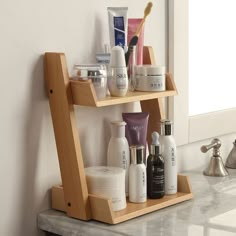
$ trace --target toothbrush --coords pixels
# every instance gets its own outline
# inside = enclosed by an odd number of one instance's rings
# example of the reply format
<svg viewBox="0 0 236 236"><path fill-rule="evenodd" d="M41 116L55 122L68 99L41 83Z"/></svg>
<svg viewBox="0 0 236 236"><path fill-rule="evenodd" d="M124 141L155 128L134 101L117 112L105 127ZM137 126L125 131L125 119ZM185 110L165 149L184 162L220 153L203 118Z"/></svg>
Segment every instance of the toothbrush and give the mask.
<svg viewBox="0 0 236 236"><path fill-rule="evenodd" d="M144 11L144 15L142 20L139 25L137 30L136 31L135 35L132 37L129 44L127 53L125 54L126 64L127 66L128 64L128 63L130 55L130 50L131 52L130 48L137 45L138 39L140 33L147 16L150 14L152 6L153 6L153 3L152 2L148 2L148 3Z"/></svg>

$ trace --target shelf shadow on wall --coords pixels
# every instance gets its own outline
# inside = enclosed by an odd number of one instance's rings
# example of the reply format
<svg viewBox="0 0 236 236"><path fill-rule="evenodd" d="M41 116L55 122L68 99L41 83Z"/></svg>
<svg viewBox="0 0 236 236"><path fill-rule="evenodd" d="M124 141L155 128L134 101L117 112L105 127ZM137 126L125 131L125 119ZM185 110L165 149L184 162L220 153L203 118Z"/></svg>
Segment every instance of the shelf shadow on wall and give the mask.
<svg viewBox="0 0 236 236"><path fill-rule="evenodd" d="M18 211L21 218L19 221L19 229L18 235L34 235L37 230L36 219L37 213L48 205L49 200L49 196L48 192L43 200L39 202L38 199L43 194L40 194L40 176L38 175L40 166L39 164L40 140L42 132L43 119L46 117L48 103L45 89L43 75L43 56L36 59L35 65L33 68L31 79L29 88L30 90L28 102L28 105L25 111L25 116L26 118L24 128L24 132L22 137L24 144L23 150L21 154L21 159L24 163L23 168L21 184L21 191L19 195L19 203L20 203ZM42 82L43 84L43 90L42 87Z"/></svg>

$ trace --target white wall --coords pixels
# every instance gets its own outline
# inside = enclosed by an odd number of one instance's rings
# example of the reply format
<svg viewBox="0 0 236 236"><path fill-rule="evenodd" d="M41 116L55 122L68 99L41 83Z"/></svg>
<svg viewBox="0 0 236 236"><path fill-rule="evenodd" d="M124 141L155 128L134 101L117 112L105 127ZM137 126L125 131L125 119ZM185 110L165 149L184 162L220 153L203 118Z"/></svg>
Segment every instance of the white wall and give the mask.
<svg viewBox="0 0 236 236"><path fill-rule="evenodd" d="M60 51L66 53L70 73L74 63L94 62L94 53L102 50L103 44L108 42L108 32L106 6L129 6L129 17L142 17L146 2L131 0L102 0L98 1L94 0L81 1L43 0L39 1L25 0L19 1L1 0L0 17L1 40L0 49L1 92L0 106L2 110L0 126L1 137L0 178L1 195L0 204L1 213L0 220L0 235L15 236L42 235L42 232L38 231L36 225L36 219L37 213L50 207L50 194L49 190L51 186L60 182L60 175L48 100L45 93L43 73L43 55L45 51ZM114 107L107 107L96 110L92 108L76 108L84 157L85 165L99 165L105 163L107 145L110 132L107 120L120 118L121 111L128 111L132 104ZM146 45L152 45L155 51L157 62L164 65L166 61L166 46L165 19L166 15L165 0L159 0L156 5L155 1L151 16L147 20L145 38ZM180 170L190 169L204 164L200 156L199 144L179 148L180 161L179 166ZM231 148L232 137L227 137L226 140Z"/></svg>
<svg viewBox="0 0 236 236"><path fill-rule="evenodd" d="M60 182L60 175L48 100L45 94L43 71L43 55L45 51L60 51L66 53L70 73L74 63L94 62L94 56L96 52L102 51L104 43L108 43L107 6L129 6L129 17L142 17L146 2L131 0L93 0L81 1L43 0L39 1L25 0L20 1L2 0L0 10L0 64L1 78L0 83L1 89L0 98L1 115L0 130L1 134L0 179L1 194L0 203L1 214L0 219L0 235L14 236L42 235L36 228L36 217L37 213L50 207L49 190L51 186ZM82 145L86 164L101 164L105 162L106 146L109 138L104 135L110 132L106 123L106 119L116 119L120 116L120 112L128 108L128 106L122 107L107 107L98 111L90 108L84 108L78 109L79 128L81 128ZM165 24L165 0L159 0L158 4L154 4L153 11L146 24L146 44L153 46L157 56L157 61L161 64L165 64Z"/></svg>

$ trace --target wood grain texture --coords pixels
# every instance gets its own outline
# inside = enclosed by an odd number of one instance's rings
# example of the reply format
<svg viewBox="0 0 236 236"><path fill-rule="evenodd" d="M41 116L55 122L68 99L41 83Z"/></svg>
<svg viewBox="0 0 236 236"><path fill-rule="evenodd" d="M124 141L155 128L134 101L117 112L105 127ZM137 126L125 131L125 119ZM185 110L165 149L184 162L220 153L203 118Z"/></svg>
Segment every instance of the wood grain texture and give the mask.
<svg viewBox="0 0 236 236"><path fill-rule="evenodd" d="M133 92L128 92L126 96L124 97L117 97L107 96L105 99L101 100L88 99L87 96L82 97L82 96L77 95L75 94L79 94L82 89L77 83L77 81L73 81L71 84L72 89L73 93L73 103L76 105L88 106L97 107L101 107L115 105L122 104L139 101L152 99L155 98L161 98L176 95L176 91L172 90L173 91L153 92L141 92L137 91ZM91 90L90 86L83 86L83 93L91 94Z"/></svg>
<svg viewBox="0 0 236 236"><path fill-rule="evenodd" d="M133 102L140 101L148 100L156 98L158 99L158 103L160 107L161 113L164 119L164 111L162 103L162 98L176 95L177 93L175 84L171 74L167 73L166 76L166 91L160 92L142 92L138 91L132 92L128 92L125 97L116 97L108 96L101 100L97 100L96 94L93 86L91 81L82 81L70 80L71 91L72 91L73 104L78 105L86 106L99 107L115 105ZM155 64L154 54L152 47L144 47L144 64Z"/></svg>
<svg viewBox="0 0 236 236"><path fill-rule="evenodd" d="M150 146L152 142L152 140L151 135L153 131L158 131L156 132L160 133L160 120L166 118L163 103L164 105L164 100L160 97L155 99L144 101L140 101L141 108L143 112L148 112L149 114L149 118L147 134L148 147L150 150ZM154 48L146 46L148 47L144 47L144 53L143 64L149 64L154 65L156 64L153 49ZM166 91L170 90L174 91L176 90L172 90L173 86L168 82L166 85ZM169 78L167 80L167 76L168 77L170 76L168 74L166 77L166 82L170 79ZM163 98L165 97L169 97L167 96L163 96Z"/></svg>
<svg viewBox="0 0 236 236"><path fill-rule="evenodd" d="M160 133L160 119L164 119L165 117L162 103L161 99L152 99L150 100L140 101L142 111L144 112L148 112L149 113L149 117L147 135L147 140L149 145L148 145L150 148L150 144L152 143L152 137L151 135L153 131L158 131L156 132Z"/></svg>
<svg viewBox="0 0 236 236"><path fill-rule="evenodd" d="M59 210L66 211L69 216L80 219L85 220L93 219L111 224L116 224L133 218L189 199L193 197L190 184L186 176L182 176L178 177L178 194L167 196L161 199L148 199L144 204L136 204L127 202L127 206L123 211L113 212L111 206L111 200L99 196L89 195L87 187L81 150L73 104L98 107L113 105L137 101L141 101L142 110L150 114L148 130L148 137L151 137L151 132L155 130L159 131L159 121L165 117L161 98L168 96L172 96L176 94L176 88L173 80L170 74L166 75L167 91L161 92L129 92L126 97L109 97L103 100L97 100L96 94L91 82L87 81L83 82L79 81L70 81L66 64L65 55L60 53L45 53L45 75L55 136L58 155L63 186L55 186L52 190L52 207ZM144 58L145 63L154 64L154 55L151 47L145 47Z"/></svg>
<svg viewBox="0 0 236 236"><path fill-rule="evenodd" d="M73 103L76 104L88 106L97 106L96 103L97 99L94 87L91 81L92 80L80 81L70 80L70 82L72 93Z"/></svg>
<svg viewBox="0 0 236 236"><path fill-rule="evenodd" d="M92 218L98 221L104 222L110 224L116 224L157 210L189 200L193 198L193 196L190 183L187 176L182 175L178 175L178 190L177 194L171 195L166 195L160 199L149 199L144 203L138 204L132 203L127 200L127 207L120 211L111 211L111 200L101 197L89 194L89 198L91 206L92 214ZM63 188L60 186L56 186L53 188L55 193L54 197L57 199L54 199L55 204L53 205L54 209L61 210L62 203L58 199L63 199Z"/></svg>
<svg viewBox="0 0 236 236"><path fill-rule="evenodd" d="M177 182L178 190L179 192L192 193L192 189L190 181L188 176L182 175L178 175L178 184Z"/></svg>
<svg viewBox="0 0 236 236"><path fill-rule="evenodd" d="M68 72L65 55L60 53L46 53L44 58L45 60L45 77L49 99L52 119L58 155L62 181L64 188L64 196L66 204L66 210L68 215L82 219L90 219L90 208L88 198L88 193L81 150L74 110Z"/></svg>
<svg viewBox="0 0 236 236"><path fill-rule="evenodd" d="M176 94L178 94L176 86L173 78L172 74L168 73L166 75L166 88L167 90L171 90L176 91Z"/></svg>
<svg viewBox="0 0 236 236"><path fill-rule="evenodd" d="M55 209L62 211L66 211L66 207L65 202L64 193L62 185L60 185L52 187L51 191L51 195L52 199L51 200L52 204L52 208Z"/></svg>
<svg viewBox="0 0 236 236"><path fill-rule="evenodd" d="M107 199L102 197L89 194L89 198L91 207L92 214L92 218L98 221L105 222L105 223L114 224L114 211L112 211L112 204L111 199Z"/></svg>
<svg viewBox="0 0 236 236"><path fill-rule="evenodd" d="M127 202L127 207L123 210L118 212L114 212L114 216L113 223L114 224L120 223L136 217L156 211L164 208L170 206L177 204L184 201L190 200L192 197L192 195L187 193L178 193L174 195L167 195L160 199L149 199L144 203L138 204Z"/></svg>
<svg viewBox="0 0 236 236"><path fill-rule="evenodd" d="M155 59L153 48L149 46L144 46L143 49L143 64L146 65L154 65L156 64Z"/></svg>

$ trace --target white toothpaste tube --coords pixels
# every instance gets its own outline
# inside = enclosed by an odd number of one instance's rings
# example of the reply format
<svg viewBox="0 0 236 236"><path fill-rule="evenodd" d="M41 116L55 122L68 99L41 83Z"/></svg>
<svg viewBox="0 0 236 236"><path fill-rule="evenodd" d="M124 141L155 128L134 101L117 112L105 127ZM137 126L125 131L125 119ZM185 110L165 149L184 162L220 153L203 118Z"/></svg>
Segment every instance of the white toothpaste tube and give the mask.
<svg viewBox="0 0 236 236"><path fill-rule="evenodd" d="M126 50L127 42L127 31L128 21L127 17L128 7L109 7L107 8L108 12L109 32L110 36L110 44L111 48L115 46L120 46Z"/></svg>

